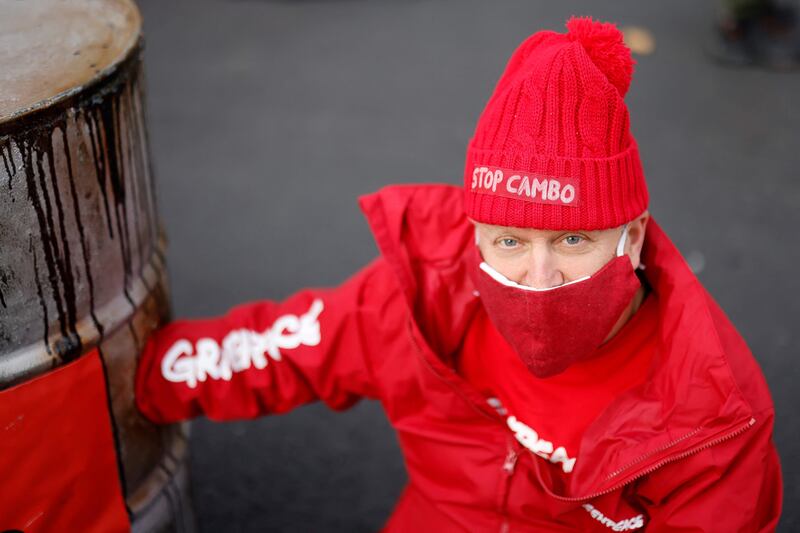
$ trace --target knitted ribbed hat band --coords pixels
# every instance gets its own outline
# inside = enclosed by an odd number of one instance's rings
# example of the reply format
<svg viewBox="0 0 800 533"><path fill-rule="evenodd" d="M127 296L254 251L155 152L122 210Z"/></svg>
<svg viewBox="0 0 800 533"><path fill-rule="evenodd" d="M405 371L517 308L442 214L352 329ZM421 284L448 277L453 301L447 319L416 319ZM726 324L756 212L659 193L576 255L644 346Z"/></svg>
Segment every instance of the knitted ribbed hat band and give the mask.
<svg viewBox="0 0 800 533"><path fill-rule="evenodd" d="M573 17L567 23L568 34L541 30L524 41L512 56L480 118L467 150L464 180L465 208L467 215L476 221L497 225L546 229L604 229L619 226L637 217L648 207L648 193L636 143L629 130L628 111L623 98L630 84L634 63L618 29L611 24Z"/></svg>

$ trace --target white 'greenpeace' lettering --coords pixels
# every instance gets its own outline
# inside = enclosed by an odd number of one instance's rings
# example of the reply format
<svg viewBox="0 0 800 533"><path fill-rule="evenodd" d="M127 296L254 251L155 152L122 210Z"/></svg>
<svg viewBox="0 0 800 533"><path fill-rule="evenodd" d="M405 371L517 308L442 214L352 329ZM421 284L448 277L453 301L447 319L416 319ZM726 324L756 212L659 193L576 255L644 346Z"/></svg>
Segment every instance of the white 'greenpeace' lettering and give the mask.
<svg viewBox="0 0 800 533"><path fill-rule="evenodd" d="M230 380L233 373L245 370L252 366L257 369L264 369L268 363L268 357L275 361L281 361L281 349L294 349L301 345L312 346L318 345L321 339L320 328L318 317L324 308L322 300L316 298L306 313L300 316L289 314L279 317L269 328L262 332L245 329L239 329L229 332L222 341L221 346L214 339L208 338L197 339L195 347L189 340L183 339L176 341L166 353L161 363L162 376L170 382L185 382L191 389L208 378L218 380Z"/></svg>
<svg viewBox="0 0 800 533"><path fill-rule="evenodd" d="M539 438L538 434L534 429L520 421L514 416L509 416L507 419L507 426L514 432L517 439L521 444L537 455L554 463L561 463L562 471L569 474L573 469L577 458L569 458L568 454L563 446L559 446L554 451L553 443Z"/></svg>
<svg viewBox="0 0 800 533"><path fill-rule="evenodd" d="M486 194L490 193L500 196L540 203L570 206L578 206L578 180L574 178L562 177L549 177L513 170L487 166L476 166L473 171L471 185L473 191Z"/></svg>
<svg viewBox="0 0 800 533"><path fill-rule="evenodd" d="M590 504L586 503L582 507L597 521L615 531L627 531L642 528L644 525L644 516L640 514L631 518L618 521L612 520Z"/></svg>

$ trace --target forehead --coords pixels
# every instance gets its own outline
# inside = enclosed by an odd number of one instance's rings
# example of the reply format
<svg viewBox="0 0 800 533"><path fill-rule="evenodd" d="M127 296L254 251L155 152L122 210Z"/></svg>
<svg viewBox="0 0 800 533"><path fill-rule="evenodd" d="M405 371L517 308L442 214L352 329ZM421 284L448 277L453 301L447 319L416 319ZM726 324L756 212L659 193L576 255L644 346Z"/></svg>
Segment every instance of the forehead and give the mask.
<svg viewBox="0 0 800 533"><path fill-rule="evenodd" d="M561 235L568 233L579 233L596 237L600 237L614 233L614 229L592 230L551 230L494 225L473 221L473 223L480 232L487 235L494 235L509 234L531 238L544 238Z"/></svg>

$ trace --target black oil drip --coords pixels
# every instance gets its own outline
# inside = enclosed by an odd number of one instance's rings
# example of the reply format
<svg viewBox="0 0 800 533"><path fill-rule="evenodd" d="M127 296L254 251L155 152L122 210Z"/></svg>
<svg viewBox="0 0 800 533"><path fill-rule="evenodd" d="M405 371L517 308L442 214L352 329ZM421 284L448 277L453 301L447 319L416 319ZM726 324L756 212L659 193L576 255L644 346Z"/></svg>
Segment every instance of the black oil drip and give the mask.
<svg viewBox="0 0 800 533"><path fill-rule="evenodd" d="M106 95L102 100L93 100L92 105L82 111L84 119L88 126L94 164L98 186L102 194L107 226L110 238L115 239L114 235L112 218L116 219L117 233L122 257L123 269L123 292L124 296L135 312L136 306L134 301L129 292L131 270L129 249L126 243L125 235L121 229L119 202L121 197L124 203L124 188L120 193L119 188L121 180L119 174L121 170L118 164L118 154L116 138L115 116L112 103L118 98L118 93ZM110 183L114 204L114 211L115 217L111 217L111 212L106 184L107 178ZM129 320L128 326L138 350L140 342ZM125 209L122 216L126 215Z"/></svg>
<svg viewBox="0 0 800 533"><path fill-rule="evenodd" d="M148 217L148 224L152 227L151 242L159 243L159 236L160 220L158 216L158 209L154 176L153 160L150 151L150 143L149 132L146 121L147 97L147 93L141 84L144 79L143 66L140 64L137 69L137 75L132 78L132 89L136 96L137 110L136 114L138 127L143 138L141 139L142 159L146 164L147 178L143 181L146 183L148 192L147 198L150 211ZM157 245L155 249L161 249Z"/></svg>
<svg viewBox="0 0 800 533"><path fill-rule="evenodd" d="M113 94L98 106L104 135L109 179L114 202L114 208L119 245L123 263L124 283L123 291L126 298L133 308L137 307L129 293L132 271L127 216L125 182L126 178L124 170L120 164L119 135L117 103L119 99L119 94Z"/></svg>
<svg viewBox="0 0 800 533"><path fill-rule="evenodd" d="M88 128L90 138L90 142L98 187L102 194L105 211L107 227L110 239L114 239L114 236L106 188L106 179L105 158L102 147L99 130L97 123L98 119L95 113L92 109L88 109L84 114L84 118Z"/></svg>
<svg viewBox="0 0 800 533"><path fill-rule="evenodd" d="M8 141L0 145L0 151L6 171L9 177L8 188L10 192L13 187L13 178L17 171L16 165L13 158L13 154L10 141Z"/></svg>
<svg viewBox="0 0 800 533"><path fill-rule="evenodd" d="M29 251L33 257L34 271L34 278L36 283L38 299L43 312L43 340L48 354L52 354L52 352L48 340L49 326L48 309L44 298L42 286L39 277L39 272L37 260L37 252L33 245L33 235L31 235L29 242Z"/></svg>
<svg viewBox="0 0 800 533"><path fill-rule="evenodd" d="M76 308L77 294L69 240L67 235L64 210L55 167L55 156L53 148L52 137L54 130L48 130L38 139L47 158L50 180L50 186L53 192L59 229L59 235L64 253L57 256L57 266L63 286L69 333L67 337L58 342L59 351L64 361L69 361L79 356L82 351L82 341L77 330L78 317ZM49 201L44 174L40 174L42 189ZM54 248L58 250L55 237L55 227L53 227L53 234L49 237L54 243ZM66 125L63 121L55 126L63 131ZM75 223L79 225L79 219Z"/></svg>
<svg viewBox="0 0 800 533"><path fill-rule="evenodd" d="M129 222L126 199L126 184L129 180L124 166L120 120L120 110L122 90L108 95L100 101L93 101L93 107L87 111L93 116L97 131L103 133L97 135L99 153L104 154L104 167L107 172L102 183L107 176L111 188L117 232L123 268L123 294L135 313L137 312L137 307L130 293L132 273L132 260L130 242ZM127 324L138 353L141 347L140 341L133 326L133 317Z"/></svg>
<svg viewBox="0 0 800 533"><path fill-rule="evenodd" d="M109 378L108 366L101 347L98 343L97 350L104 377L107 407L110 419L115 450L115 455L122 493L123 493L123 500L127 499L128 492L124 466L121 457L121 449L118 425L113 408L113 402ZM126 500L125 507L129 518L132 518L133 514Z"/></svg>
<svg viewBox="0 0 800 533"><path fill-rule="evenodd" d="M135 235L139 262L137 275L149 291L150 287L143 275L145 260L150 258L145 255L141 223L141 204L139 186L143 179L141 172L141 162L134 152L133 136L136 132L132 110L133 102L132 90L128 87L125 91L126 100L122 106L125 111L123 114L125 126L124 131L124 139L126 148L125 153L129 169L134 179L129 180L132 196L133 219L135 228Z"/></svg>
<svg viewBox="0 0 800 533"><path fill-rule="evenodd" d="M0 304L3 308L7 308L7 304L4 297L3 292L3 287L8 287L8 277L6 273L0 270Z"/></svg>
<svg viewBox="0 0 800 533"><path fill-rule="evenodd" d="M157 235L154 228L155 214L152 210L152 203L150 195L148 157L146 141L142 123L144 115L140 100L141 96L137 77L131 84L130 91L130 111L132 130L137 143L138 150L136 159L137 163L137 174L141 178L140 183L144 190L144 194L139 194L140 203L139 208L144 215L147 225L147 238L150 245L157 243ZM148 249L148 259L154 251Z"/></svg>
<svg viewBox="0 0 800 533"><path fill-rule="evenodd" d="M62 124L60 128L62 138L64 154L66 155L66 163L73 207L73 214L79 234L84 266L89 288L90 314L94 324L98 331L102 340L104 336L104 328L96 316L95 307L95 297L93 277L91 267L89 246L85 236L85 231L81 214L78 195L76 189L73 171L69 144L66 132L66 124ZM77 118L74 123L77 129L78 124Z"/></svg>
<svg viewBox="0 0 800 533"><path fill-rule="evenodd" d="M138 156L141 152L134 149L135 119L133 115L133 94L129 85L122 93L122 98L117 103L119 144L121 149L124 144L125 150L120 150L121 167L126 168L128 173L126 183L130 188L131 209L138 261L136 275L149 293L152 289L144 274L144 267L150 256L145 256L145 241L148 235L143 235L141 224L141 217L139 185L144 181L144 177L141 173L142 163ZM140 353L142 347L138 336L133 325L134 318L129 323L129 329L136 346L137 353Z"/></svg>
<svg viewBox="0 0 800 533"><path fill-rule="evenodd" d="M66 320L62 298L59 288L59 282L57 274L55 253L53 249L55 233L52 229L52 218L47 191L43 191L48 212L46 216L42 207L36 183L37 169L43 173L39 151L35 143L36 139L28 139L22 141L20 148L22 155L22 163L26 179L28 198L32 204L38 221L39 231L45 258L49 280L60 323L60 329L63 337L67 337ZM34 166L34 153L36 157L36 166Z"/></svg>
<svg viewBox="0 0 800 533"><path fill-rule="evenodd" d="M22 191L19 184L27 185L28 200L34 208L25 215L30 218L36 217L29 230L29 252L32 257L35 286L44 321L43 338L47 352L52 355L54 365L61 359L60 347L69 342L69 329L75 329L73 306L78 303L74 296L65 294L81 287L83 279L73 277L70 250L75 257L76 276L81 275L80 261L77 257L78 235L70 235L72 246L68 251L64 227L71 217L69 211L74 214L76 227L81 238L80 244L89 288L91 308L94 312L94 297L102 295L100 278L94 278L89 268L91 261L91 237L95 235L87 217L88 212L79 205L81 199L76 194L84 183L82 172L83 159L70 155L67 137L73 132L67 132L62 116L75 117L75 124L82 118L80 129L91 149L92 162L86 161L87 165L94 164L95 177L103 198L106 222L98 221L96 230L103 241L96 246L107 246L104 224L112 241L115 237L114 224L119 237L124 266L126 270L125 296L136 312L128 290L131 266L131 242L126 224L144 224L145 221L129 220L125 204L126 177L123 169L112 170L109 157L120 159L120 150L114 141L119 139L119 113L124 108L114 107L125 84L137 79L141 71L138 53L127 58L109 79L87 88L93 93L82 92L46 109L38 111L25 120L10 124L0 124L0 153L6 170L12 168L16 179L7 187ZM59 149L58 139L52 140L59 120L69 176L69 193L65 183L58 182L64 194L72 194L72 209L68 199L61 198L53 166L63 172L63 156L59 152L57 161L52 157L53 143ZM127 488L124 469L121 460L121 441L111 403L112 398L105 358L101 351L106 381L106 391L117 456L119 475L124 492ZM49 151L50 178L56 200L48 196L47 179L44 175L44 154ZM132 169L127 172L129 179L142 179L139 190L146 190L147 174L135 174ZM94 273L103 276L106 270L115 270L119 266L94 263ZM59 328L63 338L52 347L49 342L52 336ZM6 141L7 131L13 135L14 151ZM146 221L150 227L158 219L155 211ZM135 146L135 152L147 153L147 146ZM81 210L87 222L84 236ZM109 118L118 122L108 129ZM47 141L42 141L40 136L47 134ZM103 208L100 208L99 218L103 218ZM127 320L133 334L132 320ZM168 299L163 294L162 298L168 306ZM80 180L74 183L74 172ZM13 309L15 301L8 299ZM142 121L137 114L136 124ZM54 316L54 309L58 314L58 321ZM131 214L135 213L134 207L130 207ZM61 230L55 226L59 221ZM155 284L160 288L160 279ZM110 252L116 255L113 247ZM44 286L49 282L50 289ZM93 295L96 288L99 294Z"/></svg>
<svg viewBox="0 0 800 533"><path fill-rule="evenodd" d="M126 87L123 93L123 100L119 101L120 124L124 123L124 128L120 125L120 145L126 147L122 153L124 157L123 164L129 173L127 183L130 188L130 204L136 248L138 255L137 276L148 290L150 288L143 274L146 256L142 236L139 193L139 185L141 176L139 172L140 165L134 153L132 136L134 132L131 111L132 102L130 88Z"/></svg>
<svg viewBox="0 0 800 533"><path fill-rule="evenodd" d="M55 163L52 137L56 128L61 127L69 176L69 191L72 195L72 211L81 241L80 245L89 288L91 315L96 327L101 325L95 312L96 282L90 269L91 257L90 243L84 230L73 165L67 138L65 116L74 118L76 126L86 134L98 187L103 197L103 208L109 237L113 241L118 234L124 277L123 295L136 313L137 308L131 296L133 244L143 261L143 252L163 259L163 252L154 244L160 235L153 183L152 160L149 156L149 138L144 119L144 91L141 85L142 68L138 58L132 58L112 79L89 98L76 97L65 104L69 109L64 116L64 106L39 112L26 129L0 127L0 151L5 170L27 184L27 194L38 222L39 236L31 236L41 248L34 257L37 287L44 314L56 311L59 320L46 321L45 342L48 352L54 347L68 359L76 348L79 353L81 341L77 334L77 292L82 269L71 263L77 243L72 240L72 251L66 234L65 219L69 220L69 200L61 198L54 167L61 169L62 159ZM48 343L50 329L60 330L62 337L52 348ZM141 268L136 269L148 291L152 292ZM52 192L48 190L45 166L49 166ZM7 294L0 293L0 306L6 305ZM130 233L136 229L137 244L132 243ZM129 323L135 342L139 345L133 326ZM151 209L143 222L138 216ZM47 281L54 301L49 300ZM17 136L11 139L4 135L8 132ZM9 189L18 185L9 181ZM129 215L136 215L132 222Z"/></svg>

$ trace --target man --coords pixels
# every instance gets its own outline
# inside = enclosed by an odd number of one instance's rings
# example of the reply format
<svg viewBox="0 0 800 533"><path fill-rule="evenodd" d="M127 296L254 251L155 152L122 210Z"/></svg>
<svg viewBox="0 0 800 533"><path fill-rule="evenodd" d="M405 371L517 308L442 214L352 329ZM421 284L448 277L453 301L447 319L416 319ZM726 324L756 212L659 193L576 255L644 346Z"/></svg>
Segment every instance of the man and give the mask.
<svg viewBox="0 0 800 533"><path fill-rule="evenodd" d="M137 376L136 399L144 415L157 422L170 422L204 414L217 421L280 412L319 399L335 409L346 409L362 397L379 399L398 434L410 479L384 531L767 531L775 528L781 508L781 474L772 436L774 410L764 378L748 348L647 211L648 193L624 101L634 64L615 26L573 17L565 34L547 31L534 34L515 51L481 117L467 151L464 189L446 185L393 186L360 199L382 255L335 290L303 290L281 303L260 301L238 306L221 318L172 322L148 340Z"/></svg>

